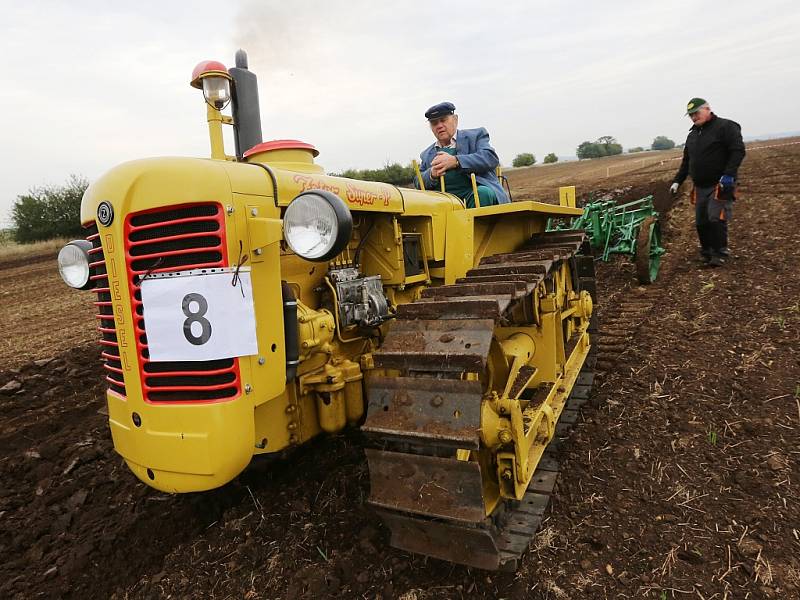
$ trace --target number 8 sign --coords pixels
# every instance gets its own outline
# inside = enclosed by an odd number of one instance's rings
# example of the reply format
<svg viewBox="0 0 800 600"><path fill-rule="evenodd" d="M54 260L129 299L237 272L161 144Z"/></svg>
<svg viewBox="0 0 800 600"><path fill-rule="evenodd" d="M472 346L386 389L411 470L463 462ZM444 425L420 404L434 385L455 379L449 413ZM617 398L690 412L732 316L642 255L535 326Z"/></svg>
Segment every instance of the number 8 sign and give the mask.
<svg viewBox="0 0 800 600"><path fill-rule="evenodd" d="M183 298L182 307L183 311L187 318L184 322L183 327L184 335L189 342L195 345L202 345L206 343L210 340L212 329L211 324L205 317L208 310L208 303L205 297L198 293L193 292L188 294ZM192 326L195 322L200 324L201 332L199 335L195 336L192 331ZM192 302L196 302L199 308L196 312L190 312L190 307Z"/></svg>
<svg viewBox="0 0 800 600"><path fill-rule="evenodd" d="M142 298L150 361L202 361L252 355L258 352L250 272L241 268L234 287L232 272L218 270L203 273L189 272L160 274L148 277L141 284Z"/></svg>

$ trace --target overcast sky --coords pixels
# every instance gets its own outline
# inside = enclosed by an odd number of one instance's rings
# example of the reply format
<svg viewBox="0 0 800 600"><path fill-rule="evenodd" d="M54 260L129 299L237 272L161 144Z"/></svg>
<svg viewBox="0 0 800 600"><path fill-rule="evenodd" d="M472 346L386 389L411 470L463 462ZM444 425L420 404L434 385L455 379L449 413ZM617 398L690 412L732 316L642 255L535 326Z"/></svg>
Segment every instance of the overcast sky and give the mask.
<svg viewBox="0 0 800 600"><path fill-rule="evenodd" d="M386 161L406 163L433 140L422 113L431 105L446 100L456 103L462 127L486 126L504 165L520 153L573 155L579 142L613 134L625 147L648 146L657 134L682 142L690 123L683 115L685 104L693 95L707 98L717 114L739 121L746 136L800 130L800 5L794 0L706 0L570 2L512 1L492 3L464 0L454 3L419 2L227 0L223 2L6 1L0 0L0 73L5 125L0 148L0 224L5 224L12 201L33 186L63 182L72 172L93 179L119 162L148 156L177 155L209 156L202 93L188 86L192 69L202 59L216 59L231 67L236 49L245 48L259 80L264 139L295 138L315 144L326 171L382 166Z"/></svg>

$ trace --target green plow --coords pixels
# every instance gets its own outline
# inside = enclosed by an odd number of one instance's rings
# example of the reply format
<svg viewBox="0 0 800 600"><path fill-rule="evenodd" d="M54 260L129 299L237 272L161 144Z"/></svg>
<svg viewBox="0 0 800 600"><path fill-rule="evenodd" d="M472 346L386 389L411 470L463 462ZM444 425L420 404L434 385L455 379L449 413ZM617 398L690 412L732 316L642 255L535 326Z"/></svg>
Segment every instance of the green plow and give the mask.
<svg viewBox="0 0 800 600"><path fill-rule="evenodd" d="M548 230L561 230L572 229L585 230L588 235L590 243L598 258L607 262L612 254L629 255L635 264L638 281L643 284L651 283L656 280L664 248L660 246L661 236L658 212L654 208L652 194L639 200L619 205L613 200L591 202L583 207L584 213L568 222L551 220L548 224Z"/></svg>

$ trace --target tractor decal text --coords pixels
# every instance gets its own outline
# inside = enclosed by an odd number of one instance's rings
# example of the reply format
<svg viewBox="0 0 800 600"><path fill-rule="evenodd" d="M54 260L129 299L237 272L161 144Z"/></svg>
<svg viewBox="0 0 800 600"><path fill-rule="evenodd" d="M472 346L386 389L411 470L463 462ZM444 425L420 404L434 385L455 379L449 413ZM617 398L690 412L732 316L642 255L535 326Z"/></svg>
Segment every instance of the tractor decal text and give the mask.
<svg viewBox="0 0 800 600"><path fill-rule="evenodd" d="M384 207L389 205L391 197L390 192L384 189L377 193L363 189L348 183L347 186L347 202L361 206L371 206L378 202L382 202Z"/></svg>
<svg viewBox="0 0 800 600"><path fill-rule="evenodd" d="M324 180L306 175L294 175L293 182L301 184L301 191L305 191L313 189L319 189L332 192L338 195L340 190L338 186L328 184Z"/></svg>

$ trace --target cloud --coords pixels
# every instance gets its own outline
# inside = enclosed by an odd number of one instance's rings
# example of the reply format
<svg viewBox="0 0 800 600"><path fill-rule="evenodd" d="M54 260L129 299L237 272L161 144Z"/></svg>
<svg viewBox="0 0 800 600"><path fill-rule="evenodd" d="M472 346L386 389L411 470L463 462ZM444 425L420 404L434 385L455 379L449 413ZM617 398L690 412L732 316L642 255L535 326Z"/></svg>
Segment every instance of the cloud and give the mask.
<svg viewBox="0 0 800 600"><path fill-rule="evenodd" d="M15 197L34 185L63 181L71 171L95 177L118 162L156 154L208 156L205 110L197 91L187 86L192 67L202 59L216 59L230 65L237 48L248 50L251 68L259 77L264 138L300 138L318 146L320 163L329 171L380 166L387 161L407 162L433 139L422 115L428 106L446 99L456 103L463 127L486 126L504 164L521 152L572 154L580 141L613 134L626 147L649 144L657 134L681 141L688 127L681 110L687 99L698 94L710 99L716 111L739 121L747 135L800 129L795 106L799 93L800 11L787 0L638 3L616 0L599 3L512 0L494 5L472 0L441 8L416 0L406 2L241 0L224 6L205 0L190 5L143 0L130 5L93 1L76 3L42 2L9 5L0 24L0 48L6 58L4 94L10 118L0 151L0 220Z"/></svg>

